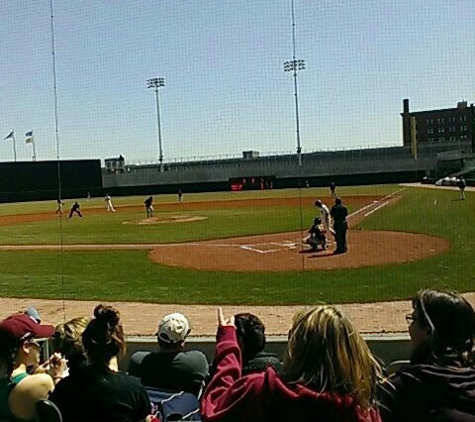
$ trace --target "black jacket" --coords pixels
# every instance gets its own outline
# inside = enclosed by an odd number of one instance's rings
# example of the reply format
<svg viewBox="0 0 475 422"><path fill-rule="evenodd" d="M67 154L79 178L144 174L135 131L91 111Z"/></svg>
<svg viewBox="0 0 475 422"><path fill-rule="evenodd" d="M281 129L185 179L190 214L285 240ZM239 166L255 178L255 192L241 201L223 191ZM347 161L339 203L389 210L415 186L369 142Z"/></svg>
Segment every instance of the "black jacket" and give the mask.
<svg viewBox="0 0 475 422"><path fill-rule="evenodd" d="M475 368L465 368L447 367L431 364L416 364L398 372L385 383L382 398L381 416L384 422L394 422L398 421L411 422L475 422Z"/></svg>

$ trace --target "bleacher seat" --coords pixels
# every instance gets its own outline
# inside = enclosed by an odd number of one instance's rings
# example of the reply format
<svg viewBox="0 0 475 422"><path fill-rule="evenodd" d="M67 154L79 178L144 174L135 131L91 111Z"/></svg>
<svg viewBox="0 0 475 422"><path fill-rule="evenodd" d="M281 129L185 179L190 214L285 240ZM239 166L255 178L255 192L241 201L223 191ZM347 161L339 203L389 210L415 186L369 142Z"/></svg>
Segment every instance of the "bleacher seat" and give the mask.
<svg viewBox="0 0 475 422"><path fill-rule="evenodd" d="M63 421L61 413L58 407L54 403L47 399L44 399L37 402L35 406L36 412L36 422L61 422Z"/></svg>

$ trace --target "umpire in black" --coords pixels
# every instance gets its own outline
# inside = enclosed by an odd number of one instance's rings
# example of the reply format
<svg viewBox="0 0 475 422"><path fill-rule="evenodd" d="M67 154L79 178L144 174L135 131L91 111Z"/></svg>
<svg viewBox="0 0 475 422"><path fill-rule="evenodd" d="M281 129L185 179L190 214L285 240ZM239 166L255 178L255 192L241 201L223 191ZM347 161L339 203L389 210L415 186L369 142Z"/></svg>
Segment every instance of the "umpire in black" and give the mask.
<svg viewBox="0 0 475 422"><path fill-rule="evenodd" d="M346 207L342 204L342 199L336 196L334 204L331 209L330 214L333 219L333 227L335 239L337 246L334 252L336 254L341 254L347 252L347 248L346 235L348 228L347 219L348 211Z"/></svg>

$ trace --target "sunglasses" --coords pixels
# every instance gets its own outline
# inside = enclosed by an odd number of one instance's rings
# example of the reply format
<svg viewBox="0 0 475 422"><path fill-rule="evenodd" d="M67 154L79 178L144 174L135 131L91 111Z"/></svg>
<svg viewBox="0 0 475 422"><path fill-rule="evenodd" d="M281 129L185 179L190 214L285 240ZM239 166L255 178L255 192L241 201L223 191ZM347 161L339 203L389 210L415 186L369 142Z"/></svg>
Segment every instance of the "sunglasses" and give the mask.
<svg viewBox="0 0 475 422"><path fill-rule="evenodd" d="M417 318L412 314L408 314L406 315L405 316L406 321L408 324L412 324L415 321L417 321Z"/></svg>

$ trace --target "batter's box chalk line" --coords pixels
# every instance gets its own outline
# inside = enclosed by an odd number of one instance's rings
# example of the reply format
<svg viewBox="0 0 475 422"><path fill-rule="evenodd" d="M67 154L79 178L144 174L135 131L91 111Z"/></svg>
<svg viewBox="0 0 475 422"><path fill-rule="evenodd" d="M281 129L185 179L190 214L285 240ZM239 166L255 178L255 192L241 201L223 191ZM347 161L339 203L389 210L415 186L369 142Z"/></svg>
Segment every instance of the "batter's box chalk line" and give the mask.
<svg viewBox="0 0 475 422"><path fill-rule="evenodd" d="M285 241L281 242L271 242L263 243L248 245L241 245L240 248L246 250L257 253L261 254L265 254L277 252L284 250L291 250L297 248L297 243L290 241Z"/></svg>

